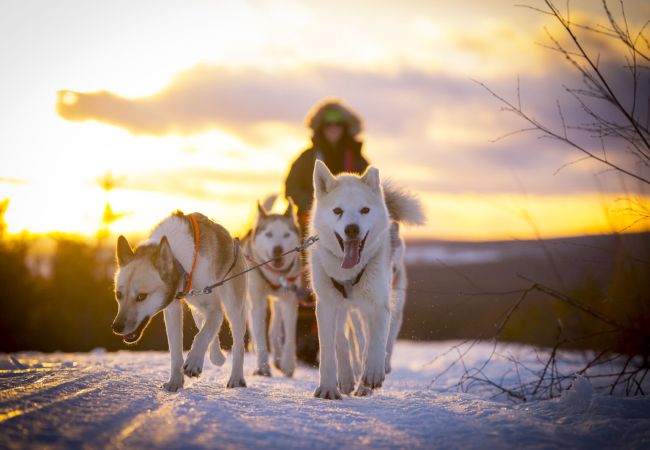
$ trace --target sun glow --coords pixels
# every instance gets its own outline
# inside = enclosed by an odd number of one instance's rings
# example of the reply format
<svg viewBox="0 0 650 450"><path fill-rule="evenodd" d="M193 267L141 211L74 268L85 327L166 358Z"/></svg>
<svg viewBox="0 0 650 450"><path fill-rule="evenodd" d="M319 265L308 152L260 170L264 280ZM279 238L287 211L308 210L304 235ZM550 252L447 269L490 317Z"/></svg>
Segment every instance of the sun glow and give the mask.
<svg viewBox="0 0 650 450"><path fill-rule="evenodd" d="M553 178L553 171L571 159L548 147L515 155L506 143L487 143L519 125L498 113L498 108L469 77L512 86L515 74L535 80L548 76L549 52L537 45L543 17L496 3L469 20L466 5L433 9L430 2L407 2L400 10L382 5L314 4L250 4L195 1L192 8L154 3L120 1L105 5L94 1L56 6L44 1L41 21L27 5L3 3L0 7L0 42L21 43L0 47L3 81L0 85L0 200L11 199L4 218L9 234L65 232L92 238L103 228L107 203L115 216L109 227L112 233L144 233L173 210L202 211L240 234L249 223L257 199L282 191L289 164L309 142L310 135L301 120L312 103L326 95L345 95L366 119L365 154L382 172L421 196L430 219L426 227L405 230L408 236L448 239L505 239L618 231L648 231L647 220L631 225L630 207L619 207L627 191L575 187L570 176ZM161 101L146 113L190 121L211 116L202 109L217 103L219 116L200 130L173 127L157 134L88 117L66 121L55 107L77 107L83 93L111 93L123 101L114 112L127 122L150 102ZM589 177L600 169L584 164L568 168L573 177ZM190 93L178 78L196 76ZM108 174L115 182L108 190L100 183ZM516 172L523 184L502 182ZM647 206L648 195L627 196ZM566 188L546 188L562 181ZM350 19L369 15L367 22ZM219 83L230 83L222 92Z"/></svg>

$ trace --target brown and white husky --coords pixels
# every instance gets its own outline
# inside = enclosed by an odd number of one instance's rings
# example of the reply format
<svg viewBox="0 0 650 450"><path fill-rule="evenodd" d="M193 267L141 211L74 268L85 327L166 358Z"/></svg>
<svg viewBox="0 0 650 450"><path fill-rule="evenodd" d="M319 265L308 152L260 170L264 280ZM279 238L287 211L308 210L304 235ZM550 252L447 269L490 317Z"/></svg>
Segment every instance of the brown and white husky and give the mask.
<svg viewBox="0 0 650 450"><path fill-rule="evenodd" d="M182 296L191 288L202 288L220 281L228 274L241 273L247 266L243 253L226 229L198 213L187 215L177 211L157 225L148 239L141 243L133 250L126 239L120 235L117 244L117 259L118 267L115 277L115 294L118 305L118 312L112 326L114 333L123 336L124 342L131 344L137 342L153 317L163 310L171 359L171 374L168 382L163 385L166 390L175 392L184 385L184 375L197 378L202 372L205 353L210 346L210 361L219 366L225 363L225 357L221 350L218 333L226 312L233 338L231 375L227 387L246 387L243 370L244 349L246 276L237 277L208 293L185 297L199 330L195 337L191 349L183 363L182 342ZM191 286L186 285L189 276Z"/></svg>

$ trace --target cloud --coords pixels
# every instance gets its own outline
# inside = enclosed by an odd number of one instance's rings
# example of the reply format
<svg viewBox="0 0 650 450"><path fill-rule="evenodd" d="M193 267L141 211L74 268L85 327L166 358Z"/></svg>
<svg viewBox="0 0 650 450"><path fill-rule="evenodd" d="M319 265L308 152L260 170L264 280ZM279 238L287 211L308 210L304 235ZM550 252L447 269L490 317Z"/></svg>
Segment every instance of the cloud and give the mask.
<svg viewBox="0 0 650 450"><path fill-rule="evenodd" d="M393 73L324 67L270 73L254 69L242 70L228 70L222 67L197 66L184 72L162 91L150 97L126 98L107 91L85 93L66 90L58 92L57 110L60 116L71 121L94 120L123 128L135 134L163 135L176 134L186 135L202 132L211 128L223 128L243 132L255 124L266 121L301 123L308 110L320 99L333 95L344 98L375 126L374 131L392 133L404 131L408 124L424 117L436 104L436 99L443 97L462 101L473 94L470 81L432 75L418 70L403 70Z"/></svg>
<svg viewBox="0 0 650 450"><path fill-rule="evenodd" d="M388 166L395 161L405 166L436 168L437 177L420 183L429 190L485 192L520 192L522 184L529 192L546 193L593 191L596 184L592 176L585 176L579 166L570 166L559 176L550 178L556 170L582 155L557 142L538 139L540 133L529 133L493 142L489 140L529 125L513 115L500 111L501 103L469 78L462 78L410 68L388 71L316 66L299 70L279 70L270 72L254 69L229 70L222 67L200 65L183 72L165 88L155 95L139 98L127 98L105 91L86 93L63 91L59 93L57 109L61 116L72 121L94 120L123 128L133 133L158 136L195 134L216 128L231 132L250 145L261 146L259 126L266 123L299 124L316 100L333 95L343 98L361 114L366 123L367 132L384 150L374 154ZM528 75L520 81L519 92L524 109L538 121L559 130L563 128L555 98L561 106L564 119L568 125L581 126L587 120L581 105L567 94L563 85L580 87L581 81L567 64L561 64L545 76ZM516 103L518 92L517 76L496 80L487 83L490 89ZM603 65L612 76L613 89L624 89L626 73L620 70L610 61L603 61ZM629 167L635 160L618 148L612 147L609 155ZM568 130L587 146L598 149L601 143L587 134ZM618 112L602 111L608 120L619 120ZM638 113L647 115L647 106L639 105ZM372 161L375 149L369 146L366 151Z"/></svg>
<svg viewBox="0 0 650 450"><path fill-rule="evenodd" d="M65 90L59 92L56 108L60 116L71 121L94 120L123 128L133 133L159 136L176 134L189 135L215 128L225 129L243 135L257 124L267 122L301 123L310 107L324 97L337 96L345 99L363 115L371 132L379 134L397 134L419 129L434 111L462 105L466 110L468 124L474 108L481 111L498 109L498 103L485 91L472 82L470 73L466 78L408 68L392 71L352 69L318 66L300 70L266 72L255 69L230 70L222 67L200 65L184 71L159 93L148 97L128 98L106 91L84 93ZM555 97L561 101L568 122L584 115L579 105L571 101L564 91L564 85L581 87L580 80L567 65L562 64L543 76L531 75L521 79L521 97L536 117L542 120L554 120L558 117ZM511 77L487 82L488 86L516 101L517 74ZM623 91L630 75L610 63L607 68L613 77L612 84L617 91ZM638 105L644 110L637 113L647 115L646 105ZM638 88L647 89L642 81ZM633 99L625 98L627 104Z"/></svg>

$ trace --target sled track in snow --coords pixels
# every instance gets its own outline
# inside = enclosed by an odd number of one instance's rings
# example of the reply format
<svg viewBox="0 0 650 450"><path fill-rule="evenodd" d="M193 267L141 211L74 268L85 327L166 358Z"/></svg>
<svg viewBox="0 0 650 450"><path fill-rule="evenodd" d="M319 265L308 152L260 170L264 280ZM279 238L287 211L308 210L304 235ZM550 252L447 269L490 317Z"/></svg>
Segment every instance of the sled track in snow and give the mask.
<svg viewBox="0 0 650 450"><path fill-rule="evenodd" d="M448 361L426 364L449 347L450 343L417 343L398 342L394 359L394 372L388 376L385 387L368 398L345 397L342 401L327 401L311 397L319 377L316 370L300 366L291 380L274 370L274 378L253 377L254 357L247 353L245 363L248 385L247 389L225 389L230 361L222 368L211 367L208 359L201 379L186 380L185 388L175 395L160 388L168 376L169 356L163 352L133 352L74 354L37 354L0 355L0 448L19 448L45 446L52 448L235 448L322 449L335 447L354 448L501 448L505 447L646 448L650 445L650 399L610 397L595 393L586 380L579 382L559 400L517 404L489 399L493 394L451 392L429 382ZM458 375L451 370L441 385L451 384ZM507 374L508 367L495 365L491 370ZM492 347L479 345L476 352L487 351Z"/></svg>

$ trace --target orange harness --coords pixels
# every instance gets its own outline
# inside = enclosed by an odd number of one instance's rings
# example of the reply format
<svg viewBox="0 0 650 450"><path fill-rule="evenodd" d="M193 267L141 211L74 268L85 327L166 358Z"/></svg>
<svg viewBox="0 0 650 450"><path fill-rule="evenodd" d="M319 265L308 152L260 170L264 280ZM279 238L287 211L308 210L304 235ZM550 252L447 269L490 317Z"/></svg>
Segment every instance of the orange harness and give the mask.
<svg viewBox="0 0 650 450"><path fill-rule="evenodd" d="M194 231L194 235L195 247L194 256L191 269L186 279L185 284L183 291L184 294L188 294L191 288L193 275L197 260L199 251L199 229L197 220L194 213L188 215L193 225Z"/></svg>

